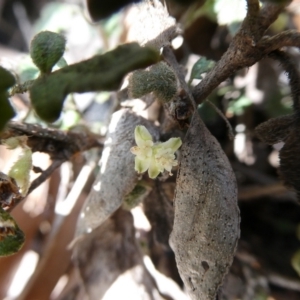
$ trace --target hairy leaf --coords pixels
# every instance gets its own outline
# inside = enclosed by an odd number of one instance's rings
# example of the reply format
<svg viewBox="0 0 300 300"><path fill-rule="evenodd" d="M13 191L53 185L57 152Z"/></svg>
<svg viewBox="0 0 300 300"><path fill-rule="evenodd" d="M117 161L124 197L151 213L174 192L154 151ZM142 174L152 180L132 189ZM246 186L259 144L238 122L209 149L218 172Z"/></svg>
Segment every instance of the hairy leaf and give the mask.
<svg viewBox="0 0 300 300"><path fill-rule="evenodd" d="M279 154L280 162L279 173L285 185L294 189L297 193L298 199L300 199L300 179L299 175L300 167L300 162L298 158L300 147L299 128L300 130L299 118L297 113L285 116L271 119L261 124L255 129L256 133L261 140L268 144L273 145L280 142L285 142L284 146L280 149Z"/></svg>
<svg viewBox="0 0 300 300"><path fill-rule="evenodd" d="M298 71L297 66L288 54L282 51L277 50L270 53L269 57L279 61L286 73L288 78L292 96L294 113L289 115L284 116L271 119L261 124L255 129L256 133L261 140L268 144L273 145L279 142L284 142L284 146L279 150L280 163L279 172L284 184L288 187L294 188L297 193L298 199L300 199L300 181L299 177L300 167L300 162L298 158L300 147L299 128L300 130L300 75Z"/></svg>
<svg viewBox="0 0 300 300"><path fill-rule="evenodd" d="M59 118L65 97L70 93L76 92L81 93L92 91L108 91L117 90L126 74L138 68L143 68L155 63L159 60L159 54L154 49L140 46L136 43L132 43L119 46L113 50L102 55L98 55L88 60L67 66L48 75L35 80L29 89L32 103L35 110L40 117L46 121L53 122Z"/></svg>
<svg viewBox="0 0 300 300"><path fill-rule="evenodd" d="M218 289L232 262L240 232L239 227L240 218L237 203L237 188L235 176L228 160L217 141L209 132L197 113L195 113L181 150L181 159L177 178L174 205L175 205L175 217L173 230L170 239L171 246L174 251L180 275L183 280L192 299L198 300L215 299Z"/></svg>

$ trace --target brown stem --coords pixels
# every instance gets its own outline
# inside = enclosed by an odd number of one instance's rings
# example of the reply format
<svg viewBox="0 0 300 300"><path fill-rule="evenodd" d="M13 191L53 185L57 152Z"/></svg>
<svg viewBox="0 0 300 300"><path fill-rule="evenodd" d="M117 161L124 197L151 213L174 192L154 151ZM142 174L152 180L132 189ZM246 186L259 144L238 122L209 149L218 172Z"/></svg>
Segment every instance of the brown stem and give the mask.
<svg viewBox="0 0 300 300"><path fill-rule="evenodd" d="M273 51L279 49L283 47L299 47L300 49L300 33L296 30L288 30L283 32L282 32L272 37L267 37L263 39L259 42L257 46L264 50L264 54L268 54Z"/></svg>
<svg viewBox="0 0 300 300"><path fill-rule="evenodd" d="M262 9L258 12L257 1L252 0L248 0L248 13L238 33L234 37L231 42L228 49L216 65L198 85L194 88L193 93L196 102L199 103L203 102L212 91L222 82L234 74L238 70L242 68L251 66L271 51L266 52L264 47L268 46L268 40L261 41L262 36L271 24L275 21L279 14L290 1L287 1L282 4L274 4L268 3L264 5Z"/></svg>
<svg viewBox="0 0 300 300"><path fill-rule="evenodd" d="M178 92L175 99L169 102L164 105L165 108L169 113L179 124L182 128L189 124L188 120L189 118L197 108L196 104L188 86L187 85L182 67L178 63L173 51L173 49L169 46L163 47L163 57L165 61L169 64L176 74L179 82Z"/></svg>
<svg viewBox="0 0 300 300"><path fill-rule="evenodd" d="M291 0L287 0L282 3L278 4L270 3L266 3L262 8L259 15L258 22L260 24L260 28L261 36L262 37L265 32L274 21L278 18L279 14L283 11L286 6L290 4Z"/></svg>
<svg viewBox="0 0 300 300"><path fill-rule="evenodd" d="M43 171L41 175L33 181L32 182L29 188L27 195L28 195L35 189L50 177L53 172L58 168L59 168L64 161L65 160L54 160L50 166L44 171Z"/></svg>
<svg viewBox="0 0 300 300"><path fill-rule="evenodd" d="M64 131L52 128L44 128L36 124L10 122L7 126L7 129L0 135L0 139L6 139L13 136L24 135L28 136L27 144L31 148L32 152L43 152L49 154L52 160L68 160L76 153L88 150L94 147L98 147L102 148L103 144L103 137L84 130L79 132L71 131Z"/></svg>

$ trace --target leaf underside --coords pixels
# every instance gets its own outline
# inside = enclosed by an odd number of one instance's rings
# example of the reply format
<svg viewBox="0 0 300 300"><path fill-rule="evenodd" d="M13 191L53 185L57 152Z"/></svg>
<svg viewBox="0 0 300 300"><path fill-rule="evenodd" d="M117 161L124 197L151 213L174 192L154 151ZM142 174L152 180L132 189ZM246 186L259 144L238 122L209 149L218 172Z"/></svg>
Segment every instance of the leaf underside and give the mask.
<svg viewBox="0 0 300 300"><path fill-rule="evenodd" d="M240 231L239 226L240 220L237 202L237 186L235 176L228 160L217 141L209 132L197 113L195 113L185 139L181 152L181 160L176 184L175 201L175 217L173 230L170 239L171 246L175 253L176 260L180 275L192 299L215 299L218 289L232 262Z"/></svg>

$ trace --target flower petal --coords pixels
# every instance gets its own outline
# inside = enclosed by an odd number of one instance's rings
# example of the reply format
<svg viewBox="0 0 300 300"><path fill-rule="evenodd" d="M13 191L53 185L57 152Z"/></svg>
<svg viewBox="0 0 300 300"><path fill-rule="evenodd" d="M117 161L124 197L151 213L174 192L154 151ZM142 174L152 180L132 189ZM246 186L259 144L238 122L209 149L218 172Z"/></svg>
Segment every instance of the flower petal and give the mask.
<svg viewBox="0 0 300 300"><path fill-rule="evenodd" d="M181 138L170 138L169 140L160 144L160 147L162 147L166 149L170 148L174 153L182 144Z"/></svg>
<svg viewBox="0 0 300 300"><path fill-rule="evenodd" d="M149 167L148 173L150 178L153 179L155 179L159 174L161 172L159 166L155 163L151 163Z"/></svg>
<svg viewBox="0 0 300 300"><path fill-rule="evenodd" d="M149 168L151 159L140 159L139 157L135 157L135 169L138 173L142 173L146 171Z"/></svg>
<svg viewBox="0 0 300 300"><path fill-rule="evenodd" d="M144 146L145 144L146 140L147 141L151 141L152 143L152 137L148 130L147 130L145 126L139 125L135 127L135 140L137 145L140 146ZM150 143L151 145L148 145L149 143L147 143L146 142L147 146L152 146L152 144Z"/></svg>

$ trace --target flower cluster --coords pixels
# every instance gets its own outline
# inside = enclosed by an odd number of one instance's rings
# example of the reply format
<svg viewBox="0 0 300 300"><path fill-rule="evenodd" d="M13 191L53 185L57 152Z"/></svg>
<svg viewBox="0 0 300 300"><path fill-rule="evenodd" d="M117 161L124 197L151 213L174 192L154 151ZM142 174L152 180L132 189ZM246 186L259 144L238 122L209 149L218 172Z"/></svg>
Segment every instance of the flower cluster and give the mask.
<svg viewBox="0 0 300 300"><path fill-rule="evenodd" d="M130 149L133 154L136 155L135 160L135 169L138 173L142 173L148 170L149 177L153 179L157 177L159 173L163 172L165 170L169 172L172 176L171 170L173 166L177 166L178 162L175 158L175 153L177 149L181 146L182 142L180 138L172 138L165 142L161 143L153 143L153 139L146 127L140 125L135 128L135 139L137 146L135 146Z"/></svg>

